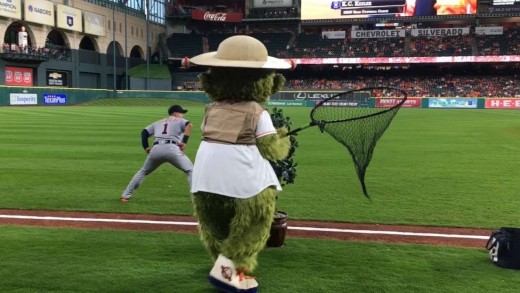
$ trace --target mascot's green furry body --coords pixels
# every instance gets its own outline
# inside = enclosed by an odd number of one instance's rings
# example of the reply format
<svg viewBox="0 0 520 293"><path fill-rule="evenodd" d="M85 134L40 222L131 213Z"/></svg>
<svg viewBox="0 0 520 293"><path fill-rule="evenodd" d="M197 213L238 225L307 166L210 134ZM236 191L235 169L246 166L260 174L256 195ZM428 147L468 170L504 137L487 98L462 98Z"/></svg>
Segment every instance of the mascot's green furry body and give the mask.
<svg viewBox="0 0 520 293"><path fill-rule="evenodd" d="M257 255L263 249L268 238L275 210L275 200L277 192L281 189L276 177L267 160L281 160L287 156L290 145L288 137L281 138L287 130L274 128L269 116L261 104L267 101L270 96L282 89L285 80L282 75L274 73L274 69L288 69L292 65L282 60L267 56L267 51L262 43L253 38L245 36L235 36L225 40L221 43L217 52L207 53L194 57L190 61L195 64L209 67L208 71L199 76L203 88L213 103L207 105L203 125L203 139L195 160L192 188L195 211L199 221L199 229L202 241L215 262L209 276L210 282L221 290L228 292L256 292L258 285L254 278L243 274L253 270L257 264Z"/></svg>

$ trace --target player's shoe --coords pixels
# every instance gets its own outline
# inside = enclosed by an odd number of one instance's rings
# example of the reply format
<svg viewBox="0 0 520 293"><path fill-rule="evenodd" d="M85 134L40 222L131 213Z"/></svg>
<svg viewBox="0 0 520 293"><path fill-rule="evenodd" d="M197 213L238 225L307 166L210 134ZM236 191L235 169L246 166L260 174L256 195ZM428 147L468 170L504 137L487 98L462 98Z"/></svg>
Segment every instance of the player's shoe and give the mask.
<svg viewBox="0 0 520 293"><path fill-rule="evenodd" d="M125 198L123 197L119 200L122 202L127 202L131 199L129 198Z"/></svg>
<svg viewBox="0 0 520 293"><path fill-rule="evenodd" d="M212 269L208 278L211 284L221 291L228 293L256 293L257 291L258 284L254 278L254 277L244 275L242 271L236 269L234 263L229 259L221 254L217 259L213 268Z"/></svg>

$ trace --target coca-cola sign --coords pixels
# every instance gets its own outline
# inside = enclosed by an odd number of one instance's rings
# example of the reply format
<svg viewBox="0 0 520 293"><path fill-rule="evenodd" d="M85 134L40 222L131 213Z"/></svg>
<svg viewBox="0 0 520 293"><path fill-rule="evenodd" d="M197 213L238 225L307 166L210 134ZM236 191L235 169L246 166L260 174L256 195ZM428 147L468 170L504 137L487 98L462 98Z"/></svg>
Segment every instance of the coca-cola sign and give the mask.
<svg viewBox="0 0 520 293"><path fill-rule="evenodd" d="M242 20L242 16L240 13L230 12L216 12L200 10L192 10L192 19L197 20L209 21L214 22L241 22Z"/></svg>
<svg viewBox="0 0 520 293"><path fill-rule="evenodd" d="M204 15L204 20L209 21L219 21L224 22L226 21L227 13L223 13L217 12L219 13L214 13L206 12Z"/></svg>

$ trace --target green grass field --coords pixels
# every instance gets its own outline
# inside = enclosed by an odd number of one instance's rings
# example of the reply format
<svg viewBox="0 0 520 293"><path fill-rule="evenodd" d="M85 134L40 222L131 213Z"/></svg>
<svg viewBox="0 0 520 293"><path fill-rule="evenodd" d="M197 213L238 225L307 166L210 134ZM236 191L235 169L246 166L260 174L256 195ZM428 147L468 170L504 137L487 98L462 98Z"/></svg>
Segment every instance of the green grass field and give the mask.
<svg viewBox="0 0 520 293"><path fill-rule="evenodd" d="M290 218L389 224L405 224L494 228L520 225L519 205L520 111L402 109L377 145L366 179L371 201L363 196L351 159L344 147L313 127L298 134L299 147L295 159L299 165L295 184L286 186L278 201L278 207L288 213ZM144 213L157 214L193 214L185 175L166 164L148 177L128 204L119 203L120 194L146 157L140 145L140 130L149 124L165 116L171 100L149 99L108 99L81 106L61 107L0 107L0 208ZM211 264L196 235L152 232L78 230L0 226L0 250L2 257L0 292L214 292L205 280ZM393 245L289 238L284 248L263 250L259 258L260 266L256 272L262 292L517 292L520 288L518 271L499 269L489 263L486 250L412 245ZM186 117L196 124L186 154L194 160L200 134L199 128L203 113L203 105L185 101L179 101L189 111ZM283 108L296 127L307 124L310 108Z"/></svg>
<svg viewBox="0 0 520 293"><path fill-rule="evenodd" d="M145 292L216 293L205 280L212 265L196 235L152 232L77 230L0 226L2 260L0 286L0 292ZM501 269L490 264L485 253L479 250L471 249L409 245L394 245L303 239L289 239L283 249L264 249L259 256L260 265L255 272L260 286L259 292L313 293L318 292L350 292L435 293L517 292L520 287L518 271Z"/></svg>
<svg viewBox="0 0 520 293"><path fill-rule="evenodd" d="M291 218L359 222L484 227L488 228L520 224L520 215L517 211L520 205L518 176L520 172L520 111L402 109L376 147L373 159L368 168L366 180L371 200L367 200L363 195L350 157L346 149L326 134L321 134L317 128L309 128L298 135L299 146L295 159L299 165L295 184L287 185L279 197L279 208L288 212ZM129 212L137 213L192 214L192 209L186 179L182 173L168 165L164 165L145 180L142 186L136 191L133 204L121 205L118 198L130 179L143 163L145 155L140 145L140 130L149 124L165 116L170 100L143 105L141 99L133 101L108 99L91 106L57 107L0 107L0 152L2 188L0 192L0 207L7 208ZM186 154L194 161L204 106L199 104L184 102L189 111L187 116L196 126ZM295 127L307 124L309 108L285 108L284 113L292 118ZM136 104L141 106L102 106L102 103Z"/></svg>

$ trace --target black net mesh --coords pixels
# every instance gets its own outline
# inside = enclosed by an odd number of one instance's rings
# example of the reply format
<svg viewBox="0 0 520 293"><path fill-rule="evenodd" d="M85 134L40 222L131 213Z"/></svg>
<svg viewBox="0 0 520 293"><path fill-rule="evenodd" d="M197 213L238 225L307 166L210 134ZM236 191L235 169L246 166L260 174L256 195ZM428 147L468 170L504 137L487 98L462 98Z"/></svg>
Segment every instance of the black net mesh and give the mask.
<svg viewBox="0 0 520 293"><path fill-rule="evenodd" d="M400 108L406 97L405 93L397 90L383 89L367 89L360 91L355 91L340 95L330 100L324 102L313 110L311 114L312 120L317 122L321 130L328 133L336 140L345 146L348 150L352 158L365 196L368 196L365 180L366 170L371 160L377 142L383 134ZM373 100L369 97L377 97L382 95L385 99L379 99Z"/></svg>

